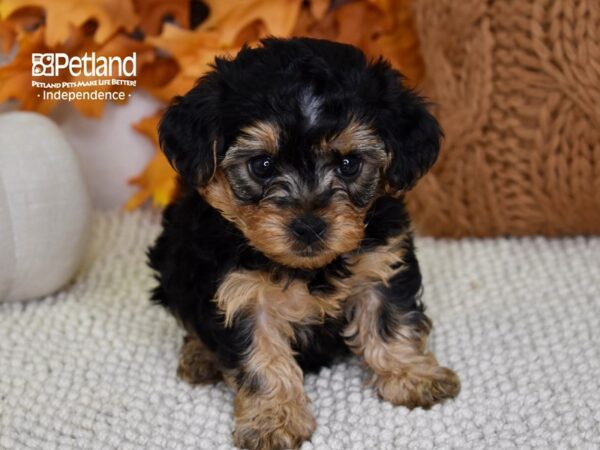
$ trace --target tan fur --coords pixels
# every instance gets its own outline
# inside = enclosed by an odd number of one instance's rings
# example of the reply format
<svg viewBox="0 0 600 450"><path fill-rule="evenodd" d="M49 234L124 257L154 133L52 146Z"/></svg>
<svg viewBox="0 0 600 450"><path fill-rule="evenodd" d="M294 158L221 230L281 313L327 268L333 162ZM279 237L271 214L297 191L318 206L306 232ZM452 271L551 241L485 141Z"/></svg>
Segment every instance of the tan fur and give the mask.
<svg viewBox="0 0 600 450"><path fill-rule="evenodd" d="M230 221L236 223L240 220L236 216L236 205L233 199L233 194L224 174L222 170L217 170L216 174L207 186L199 189L199 192L211 206L220 211L225 218Z"/></svg>
<svg viewBox="0 0 600 450"><path fill-rule="evenodd" d="M217 382L221 377L221 372L218 366L216 355L209 350L197 336L189 335L184 338L184 342L180 352L179 364L177 371L178 376L185 381L191 384L207 384Z"/></svg>
<svg viewBox="0 0 600 450"><path fill-rule="evenodd" d="M440 400L456 395L460 386L456 374L439 366L432 355L426 351L426 341L430 326L428 322L419 327L399 317L394 335L387 340L381 338L379 324L382 302L374 285L387 282L390 278L403 269L404 245L408 235L401 235L389 240L387 244L364 252L358 247L364 236L366 208L356 208L344 198L334 199L327 208L315 211L330 225L324 243L327 248L313 256L301 257L294 253L288 227L299 212L280 208L267 202L247 206L237 202L223 170L219 168L210 183L200 190L201 195L226 218L239 228L254 247L273 260L290 267L313 268L322 267L341 254L353 274L347 278L333 278L328 280L335 288L333 294L319 296L310 294L305 283L258 271L239 271L228 274L219 286L214 299L224 316L225 326L232 326L234 318L238 313L253 319L252 343L240 371L233 370L222 373L225 381L237 390L235 405L236 429L234 435L236 445L246 448L263 449L297 447L313 433L315 422L308 409L308 401L303 391L303 374L294 357L292 346L294 339L303 339L303 334L294 334L294 325L322 324L327 317L337 317L345 313L352 318L344 334L346 341L373 371L372 381L381 396L395 404L427 407ZM323 143L323 151L334 150L342 154L364 150L367 156L382 168L388 163L382 143L370 127L354 121L333 140ZM236 159L260 150L273 154L277 148L279 131L271 125L259 123L245 130L228 154L233 150L230 162L224 160L223 167L236 163Z"/></svg>
<svg viewBox="0 0 600 450"><path fill-rule="evenodd" d="M353 319L345 331L346 341L356 353L362 356L373 372L372 381L381 396L395 404L427 407L442 399L456 395L459 388L459 381L451 370L440 367L425 347L429 322L421 333L409 326L400 325L390 342L384 342L379 336L378 323L381 304L373 285L387 280L402 268L403 246L406 234L390 239L388 244L365 253L357 252L346 255L353 274L349 278L328 280L336 285L336 294L322 297L309 294L305 283L298 281L287 282L259 271L243 271L230 273L221 284L215 299L225 318L225 326L231 326L233 318L238 313L252 318L255 324L251 348L243 364L244 377L241 382L234 374L225 374L225 380L237 390L235 405L236 428L234 435L236 445L244 448L259 449L294 448L310 437L315 427L315 421L308 409L308 402L303 390L303 374L294 357L291 345L295 338L293 326L322 323L327 316L337 317L344 312L354 311Z"/></svg>
<svg viewBox="0 0 600 450"><path fill-rule="evenodd" d="M365 288L371 286L367 281L387 283L389 279L402 268L404 253L403 246L405 241L408 237L407 234L401 234L389 239L386 245L379 246L364 253L360 252L351 257L352 270L353 274L352 280L353 286L351 291L355 292L361 287ZM397 266L395 269L391 266Z"/></svg>
<svg viewBox="0 0 600 450"><path fill-rule="evenodd" d="M324 142L320 145L324 149L332 149L343 155L358 150L366 150L371 151L381 149L383 152L383 144L375 132L370 126L353 119L348 126L332 139Z"/></svg>
<svg viewBox="0 0 600 450"><path fill-rule="evenodd" d="M242 384L237 392L235 404L236 429L234 434L235 444L241 447L261 449L297 447L312 434L316 424L307 407L308 402L303 390L303 373L294 358L290 343L293 338L292 324L319 322L325 314L335 314L335 306L310 296L304 284L295 282L286 287L279 283L270 282L267 274L256 272L237 272L229 275L221 285L216 297L218 305L224 312L226 325L230 325L233 315L243 310L254 318L253 343L244 363L243 368L246 379L251 380L252 387Z"/></svg>
<svg viewBox="0 0 600 450"><path fill-rule="evenodd" d="M235 142L233 146L246 149L260 150L272 155L276 154L278 150L279 136L279 129L274 123L259 121L252 125L242 129L240 135Z"/></svg>
<svg viewBox="0 0 600 450"><path fill-rule="evenodd" d="M244 271L232 273L225 278L216 295L217 304L224 313L226 325L230 325L235 314L242 313L254 317L256 327L253 333L253 346L244 364L244 370L258 386L258 392L252 392L244 386L239 386L235 404L236 430L234 434L236 445L246 448L288 448L298 446L312 434L316 423L307 408L307 401L303 391L303 375L293 356L291 342L294 338L292 325L320 323L328 316L336 316L342 313L343 302L354 286L350 283L340 283L335 295L322 298L309 293L305 284L297 281L287 284L283 281L272 281L267 273ZM357 270L357 280L375 279L387 272L382 268L370 269L366 268L374 261L366 257L364 265L360 258L354 263Z"/></svg>
<svg viewBox="0 0 600 450"><path fill-rule="evenodd" d="M347 261L352 271L352 277L328 280L337 288L333 295L319 296L310 294L305 283L299 281L287 282L287 280L273 281L268 273L249 271L232 272L222 282L215 296L216 302L224 314L226 326L230 326L235 314L243 312L254 314L261 312L267 313L271 319L277 318L278 322L283 323L309 325L307 324L322 323L326 316L337 317L342 310L344 301L351 295L355 296L366 289L374 282L385 282L401 268L391 268L402 261L401 245L406 236L402 235L390 240L387 245L378 247L368 252L348 255ZM287 335L291 337L291 329Z"/></svg>
<svg viewBox="0 0 600 450"><path fill-rule="evenodd" d="M248 239L253 246L270 258L280 263L291 267L314 268L321 267L332 261L340 253L348 252L357 247L364 234L364 218L367 210L357 210L345 201L333 201L330 207L325 210L319 211L330 226L329 238L326 242L327 248L313 256L299 257L291 250L292 243L289 236L288 225L296 216L294 211L282 210L271 204L255 205L241 205L236 202L232 191L223 172L219 170L210 183L199 191L209 204L220 211L225 218L235 223Z"/></svg>
<svg viewBox="0 0 600 450"><path fill-rule="evenodd" d="M242 388L236 394L234 406L234 412L236 423L234 434L234 444L239 448L262 450L298 448L305 441L310 438L316 426L316 422L307 407L307 401L304 393L298 394L295 398L282 389L277 389L273 395L269 396L258 395ZM300 388L303 383L300 378ZM292 396L293 400L288 399Z"/></svg>
<svg viewBox="0 0 600 450"><path fill-rule="evenodd" d="M382 339L378 330L381 305L379 294L373 289L368 289L360 295L352 296L347 307L353 311L352 319L344 333L347 343L356 354L363 357L365 363L374 372L371 381L382 398L396 405L403 405L411 408L419 406L427 408L440 401L456 396L460 389L460 382L455 373L447 368L439 366L434 356L426 348L426 342L431 325L428 319L420 329L410 326L408 321L404 324L400 321L393 335L387 340Z"/></svg>
<svg viewBox="0 0 600 450"><path fill-rule="evenodd" d="M349 252L357 248L364 235L364 220L366 213L366 208L362 210L354 208L348 201L337 201L333 199L329 207L325 210L319 211L322 217L329 225L329 235L333 237L326 241L329 251L327 253L326 263L334 259L337 255ZM313 267L319 267L324 264L320 264Z"/></svg>
<svg viewBox="0 0 600 450"><path fill-rule="evenodd" d="M218 306L224 312L226 326L230 326L235 314L245 312L254 315L256 320L268 319L269 323L277 325L277 330L291 339L292 335L291 324L306 325L320 323L328 316L335 317L341 313L341 301L347 296L347 292L342 293L332 296L321 297L310 294L305 283L294 281L288 284L284 280L276 282L270 279L269 274L251 271L242 271L229 274L221 284L215 296Z"/></svg>
<svg viewBox="0 0 600 450"><path fill-rule="evenodd" d="M340 254L350 252L358 246L364 235L364 219L369 206L357 209L346 198L332 199L330 206L317 212L329 224L329 230L324 240L325 248L313 255L298 255L292 250L293 242L290 237L288 228L290 223L300 212L291 210L283 210L272 204L241 205L236 200L222 168L218 168L208 185L199 191L209 204L220 211L224 217L237 225L253 246L270 258L286 266L310 269L321 267L329 263ZM352 151L364 151L375 164L384 165L385 153L383 144L371 127L354 120L332 140L321 143L324 151L334 150L343 154ZM227 168L249 153L263 151L272 154L276 154L279 138L279 131L276 125L266 122L259 122L243 129L241 134L226 154L222 167Z"/></svg>
<svg viewBox="0 0 600 450"><path fill-rule="evenodd" d="M346 128L331 139L326 140L321 143L321 149L326 151L332 149L342 154L346 154L358 150L367 150L371 152L379 150L383 151L383 143L372 127L353 118ZM240 135L231 147L235 148L239 148L251 150L260 150L272 155L276 154L278 150L280 130L276 124L264 121L260 121L242 129Z"/></svg>

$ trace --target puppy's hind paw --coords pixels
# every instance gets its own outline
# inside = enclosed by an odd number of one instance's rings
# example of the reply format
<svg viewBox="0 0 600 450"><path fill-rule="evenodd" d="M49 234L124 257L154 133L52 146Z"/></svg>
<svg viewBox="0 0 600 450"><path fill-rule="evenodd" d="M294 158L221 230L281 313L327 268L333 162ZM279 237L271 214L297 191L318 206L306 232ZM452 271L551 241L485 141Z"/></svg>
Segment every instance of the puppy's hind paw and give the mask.
<svg viewBox="0 0 600 450"><path fill-rule="evenodd" d="M448 368L435 365L407 369L403 375L378 376L375 385L381 398L390 402L395 405L401 405L410 408L421 407L427 409L435 404L458 395L460 388L460 381L455 372Z"/></svg>

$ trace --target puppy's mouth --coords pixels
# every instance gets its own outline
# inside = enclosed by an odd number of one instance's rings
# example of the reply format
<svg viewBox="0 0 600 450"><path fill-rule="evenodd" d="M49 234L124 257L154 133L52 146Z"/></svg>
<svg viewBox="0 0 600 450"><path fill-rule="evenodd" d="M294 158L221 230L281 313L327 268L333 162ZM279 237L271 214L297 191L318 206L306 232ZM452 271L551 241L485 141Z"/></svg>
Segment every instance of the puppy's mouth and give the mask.
<svg viewBox="0 0 600 450"><path fill-rule="evenodd" d="M323 267L331 262L336 257L336 253L327 245L326 240L309 243L293 241L289 238L285 244L285 249L280 247L277 252L270 252L268 248L261 249L257 247L259 250L263 251L265 255L274 261L287 267L305 269L315 269Z"/></svg>
<svg viewBox="0 0 600 450"><path fill-rule="evenodd" d="M280 262L291 267L307 269L315 269L325 266L335 258L335 254L324 244L313 244L309 246L305 246L293 245L290 253L283 258Z"/></svg>
<svg viewBox="0 0 600 450"><path fill-rule="evenodd" d="M297 244L293 245L292 250L294 254L298 257L305 258L309 258L317 256L324 252L326 250L326 246L322 242L318 242L310 245L305 245Z"/></svg>

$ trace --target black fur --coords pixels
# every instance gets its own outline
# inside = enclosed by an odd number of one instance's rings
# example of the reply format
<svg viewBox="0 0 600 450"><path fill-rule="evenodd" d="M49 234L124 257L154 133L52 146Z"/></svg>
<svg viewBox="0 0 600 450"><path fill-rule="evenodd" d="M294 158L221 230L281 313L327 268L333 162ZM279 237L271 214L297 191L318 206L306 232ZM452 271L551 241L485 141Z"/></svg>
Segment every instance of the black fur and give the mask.
<svg viewBox="0 0 600 450"><path fill-rule="evenodd" d="M164 115L159 128L161 146L169 160L187 182L203 186L215 171L215 160L222 160L227 150L241 129L259 120L265 120L277 123L287 136L284 153L290 166L301 170L306 181L316 182L310 162L305 159L306 149L325 136L332 136L344 128L352 117L371 124L385 143L386 151L392 155L392 163L388 173L388 182L397 189L409 189L433 164L438 156L441 131L435 118L428 112L422 99L402 85L402 76L383 59L370 64L361 51L351 46L320 40L298 38L289 40L267 39L262 41L263 46L255 49L243 48L234 60L217 58L213 70L200 79L195 87L183 97L177 97ZM299 101L307 92L323 101L318 124L308 124L301 112Z"/></svg>
<svg viewBox="0 0 600 450"><path fill-rule="evenodd" d="M237 316L233 326L225 329L222 316L213 299L220 282L229 272L240 269L257 270L278 274L281 278L305 280L311 292L332 293L335 289L328 280L351 276L353 270L340 258L317 270L304 270L287 268L271 261L253 248L243 234L202 199L194 189L183 184L179 199L166 208L163 218L163 232L148 253L150 266L155 270L159 286L154 289L152 299L170 310L188 329L193 330L218 357L227 369L236 367L250 343L252 324ZM388 301L383 311L380 328L383 337L388 335L395 311L414 311L414 321L426 321L420 301L421 276L411 240L408 240L406 254L407 268L392 279L389 287L379 286ZM347 322L344 316L337 320L329 319L322 325L306 327L299 331L311 339L301 341L309 345L295 347L297 360L304 371L314 371L332 362L334 358L348 353L348 349L340 335ZM389 238L408 231L410 224L402 199L383 197L375 202L368 215L365 236L361 244L362 252L383 244Z"/></svg>
<svg viewBox="0 0 600 450"><path fill-rule="evenodd" d="M164 211L163 232L149 252L150 265L155 271L159 285L153 292L153 300L168 308L216 354L224 367L235 368L250 344L253 326L250 319L237 315L233 326L225 329L222 315L213 300L218 285L229 272L242 269L264 271L279 277L305 281L311 293L332 293L335 289L330 280L352 276L343 254L327 265L314 270L295 269L278 264L254 248L241 231L204 200L195 189L207 184L242 128L260 120L274 121L285 134L280 151L281 165L298 171L308 185L318 185L320 181L307 149L324 138L336 135L354 118L370 125L383 142L392 162L384 175L387 185L396 190L408 189L427 171L437 158L441 133L437 122L427 111L422 99L402 85L402 76L382 60L370 64L360 51L351 46L310 39L267 39L259 49L244 48L234 60L216 59L214 70L203 77L189 93L174 100L160 123L160 141L166 155L180 175L180 196ZM402 198L381 197L369 203L362 195L381 195L381 184L354 193L352 200L356 206L372 203L365 220L365 236L358 251L365 252L385 243L391 237L407 233L405 262L406 268L393 277L388 286L378 286L385 300L379 327L382 337L388 337L399 312L416 327L429 327L420 302L421 278L409 230L410 222ZM340 335L348 318L342 317L297 330L296 358L303 370L316 370L349 350ZM308 123L299 106L307 92L321 101L317 123ZM260 195L249 201L260 202Z"/></svg>

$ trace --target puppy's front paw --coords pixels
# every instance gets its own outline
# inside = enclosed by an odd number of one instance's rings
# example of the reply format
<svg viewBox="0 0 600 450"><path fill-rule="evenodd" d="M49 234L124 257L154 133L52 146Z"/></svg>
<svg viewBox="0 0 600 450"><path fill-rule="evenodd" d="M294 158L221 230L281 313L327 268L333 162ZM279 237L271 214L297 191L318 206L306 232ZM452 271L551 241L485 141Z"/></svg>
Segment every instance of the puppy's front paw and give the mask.
<svg viewBox="0 0 600 450"><path fill-rule="evenodd" d="M181 350L177 372L178 377L192 385L215 383L221 379L221 373L218 368L214 354L207 349L199 338L186 336Z"/></svg>
<svg viewBox="0 0 600 450"><path fill-rule="evenodd" d="M455 372L448 368L439 366L435 363L425 363L417 366L407 367L404 373L377 377L375 383L379 396L395 405L401 405L409 408L422 407L426 409L446 399L455 397L460 392L460 381Z"/></svg>
<svg viewBox="0 0 600 450"><path fill-rule="evenodd" d="M302 443L310 438L316 426L316 421L304 405L286 404L265 408L264 403L259 400L242 406L236 404L236 428L233 434L234 444L238 447L251 450L271 450L298 449Z"/></svg>

